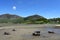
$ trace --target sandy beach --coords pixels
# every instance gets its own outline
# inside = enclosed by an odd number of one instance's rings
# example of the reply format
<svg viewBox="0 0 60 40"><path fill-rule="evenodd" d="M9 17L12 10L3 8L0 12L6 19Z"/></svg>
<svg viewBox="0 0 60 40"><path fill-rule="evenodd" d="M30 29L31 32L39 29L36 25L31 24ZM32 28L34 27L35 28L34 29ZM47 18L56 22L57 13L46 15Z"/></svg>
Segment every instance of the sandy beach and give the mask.
<svg viewBox="0 0 60 40"><path fill-rule="evenodd" d="M45 26L39 25L35 25L37 24L33 25L29 24L31 25L14 25L2 27L0 27L0 40L60 40L60 33L50 34L49 34L47 29L46 31L46 27L50 25L43 25ZM41 34L40 36L32 36L32 33L37 30L40 30L41 31L40 35ZM4 32L9 32L11 34L9 35L4 35ZM12 31L12 29L15 29L17 31Z"/></svg>

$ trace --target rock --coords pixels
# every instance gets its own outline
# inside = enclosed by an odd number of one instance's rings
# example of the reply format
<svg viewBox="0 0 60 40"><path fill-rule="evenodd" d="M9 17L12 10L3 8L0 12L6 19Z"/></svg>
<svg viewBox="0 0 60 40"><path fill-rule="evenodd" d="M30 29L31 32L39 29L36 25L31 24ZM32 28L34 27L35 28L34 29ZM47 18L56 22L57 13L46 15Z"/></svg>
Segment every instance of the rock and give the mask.
<svg viewBox="0 0 60 40"><path fill-rule="evenodd" d="M54 32L52 31L48 31L48 33L50 33L54 34Z"/></svg>
<svg viewBox="0 0 60 40"><path fill-rule="evenodd" d="M12 31L16 31L14 28Z"/></svg>
<svg viewBox="0 0 60 40"><path fill-rule="evenodd" d="M36 32L32 33L33 36L40 36L40 31L34 31Z"/></svg>
<svg viewBox="0 0 60 40"><path fill-rule="evenodd" d="M4 32L4 35L10 35L10 33L6 32Z"/></svg>

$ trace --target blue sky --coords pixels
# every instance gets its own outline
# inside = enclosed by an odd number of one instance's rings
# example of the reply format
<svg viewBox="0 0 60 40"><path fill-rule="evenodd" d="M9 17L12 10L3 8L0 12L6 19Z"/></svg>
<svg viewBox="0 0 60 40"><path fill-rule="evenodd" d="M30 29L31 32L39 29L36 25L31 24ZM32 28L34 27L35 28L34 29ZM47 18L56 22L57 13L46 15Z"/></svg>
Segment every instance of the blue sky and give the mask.
<svg viewBox="0 0 60 40"><path fill-rule="evenodd" d="M42 16L46 18L52 18L56 17L54 18L60 17L60 0L0 0L0 15L3 14L7 13L14 14L25 17L31 15L37 14ZM13 9L13 6L17 7L16 8L16 10Z"/></svg>

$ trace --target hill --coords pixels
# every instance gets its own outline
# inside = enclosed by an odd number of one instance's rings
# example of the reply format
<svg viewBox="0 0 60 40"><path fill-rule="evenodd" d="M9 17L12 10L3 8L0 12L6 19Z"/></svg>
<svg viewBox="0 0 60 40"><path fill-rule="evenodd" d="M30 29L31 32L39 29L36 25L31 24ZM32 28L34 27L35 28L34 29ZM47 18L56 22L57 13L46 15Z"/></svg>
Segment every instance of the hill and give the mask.
<svg viewBox="0 0 60 40"><path fill-rule="evenodd" d="M38 19L44 18L43 16L37 15L33 15L29 16L25 18L26 20L33 19L35 20ZM47 18L45 18L45 19L46 19Z"/></svg>
<svg viewBox="0 0 60 40"><path fill-rule="evenodd" d="M1 16L0 14L0 19L13 19L20 18L20 16L16 15L6 14L2 14Z"/></svg>
<svg viewBox="0 0 60 40"><path fill-rule="evenodd" d="M9 14L3 14L1 15L0 16L0 23L21 23L23 19L21 16Z"/></svg>
<svg viewBox="0 0 60 40"><path fill-rule="evenodd" d="M36 24L41 24L48 21L47 20L45 17L38 15L32 15L30 16L29 16L23 19L26 21L26 22Z"/></svg>
<svg viewBox="0 0 60 40"><path fill-rule="evenodd" d="M48 19L42 16L38 15L33 15L25 17L18 16L18 15L7 14L3 14L1 15L0 16L0 23L21 23L34 24L39 24L52 23L59 23L60 25L60 18L56 18Z"/></svg>

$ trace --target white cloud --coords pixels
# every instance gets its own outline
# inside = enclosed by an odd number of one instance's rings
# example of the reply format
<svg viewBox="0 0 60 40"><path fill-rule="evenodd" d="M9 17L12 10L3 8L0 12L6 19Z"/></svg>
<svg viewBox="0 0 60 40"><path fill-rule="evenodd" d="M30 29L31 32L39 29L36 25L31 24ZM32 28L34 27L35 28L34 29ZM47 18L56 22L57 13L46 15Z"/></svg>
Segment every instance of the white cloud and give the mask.
<svg viewBox="0 0 60 40"><path fill-rule="evenodd" d="M13 6L13 10L16 10L16 6Z"/></svg>

